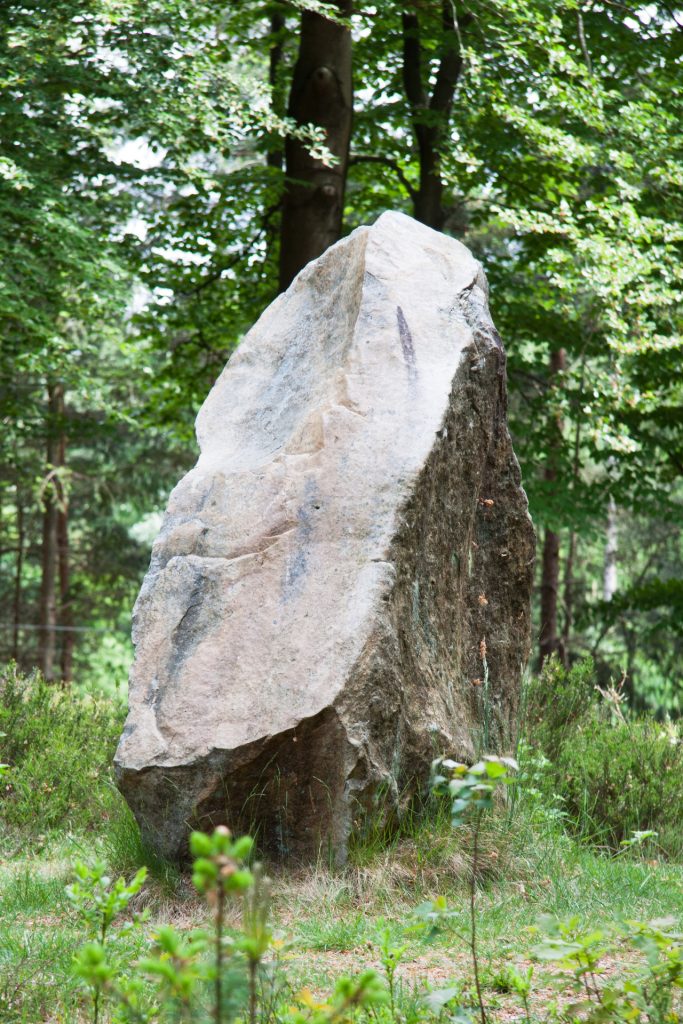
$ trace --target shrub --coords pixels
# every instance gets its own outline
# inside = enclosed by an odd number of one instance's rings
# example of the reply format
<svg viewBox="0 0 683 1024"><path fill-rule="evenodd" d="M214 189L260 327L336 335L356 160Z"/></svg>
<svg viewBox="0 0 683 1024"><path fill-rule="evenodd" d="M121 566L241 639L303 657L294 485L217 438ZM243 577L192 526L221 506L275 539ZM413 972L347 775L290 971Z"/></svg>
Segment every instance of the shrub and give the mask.
<svg viewBox="0 0 683 1024"><path fill-rule="evenodd" d="M110 775L111 762L122 723L123 709L110 701L75 695L56 686L47 684L38 674L23 677L11 663L0 675L0 761L5 766L0 781L0 822L18 829L28 827L34 836L37 830L50 830L58 827L85 828L92 826L106 814L114 796Z"/></svg>
<svg viewBox="0 0 683 1024"><path fill-rule="evenodd" d="M564 668L557 657L546 660L540 675L530 678L523 696L523 733L530 742L552 760L581 723L587 719L597 705L593 661L589 658L575 664L569 669Z"/></svg>
<svg viewBox="0 0 683 1024"><path fill-rule="evenodd" d="M578 729L560 750L555 763L555 784L571 821L582 835L594 835L615 848L633 832L651 829L658 833L658 844L667 855L676 856L683 852L683 745L675 730L665 728L659 723L645 719L607 724L594 717Z"/></svg>
<svg viewBox="0 0 683 1024"><path fill-rule="evenodd" d="M683 772L683 749L680 730L644 717L628 716L628 710L598 696L592 660L588 659L566 670L555 657L547 661L540 676L530 682L525 696L524 731L519 750L522 769L520 777L526 800L534 795L546 810L580 836L618 851L632 833L655 830L660 849L668 856L678 856L683 850L683 791L679 783Z"/></svg>

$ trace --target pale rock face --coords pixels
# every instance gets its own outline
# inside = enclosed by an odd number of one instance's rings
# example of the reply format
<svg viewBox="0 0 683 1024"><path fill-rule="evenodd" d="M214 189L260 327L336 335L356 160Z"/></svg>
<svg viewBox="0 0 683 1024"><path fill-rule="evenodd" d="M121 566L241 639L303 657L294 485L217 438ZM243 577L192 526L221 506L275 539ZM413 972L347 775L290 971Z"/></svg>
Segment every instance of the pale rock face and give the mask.
<svg viewBox="0 0 683 1024"><path fill-rule="evenodd" d="M135 663L131 674L129 715L116 757L117 780L150 842L167 857L183 858L189 828L225 823L235 830L251 830L271 855L312 858L321 851L343 861L350 832L379 803L391 815L427 782L431 759L442 752L468 758L477 743L499 750L508 742L517 707L520 677L527 655L534 538L505 421L505 358L488 312L483 270L463 245L400 214L386 213L371 228L360 228L306 267L252 328L215 385L197 418L200 459L174 490L134 613Z"/></svg>

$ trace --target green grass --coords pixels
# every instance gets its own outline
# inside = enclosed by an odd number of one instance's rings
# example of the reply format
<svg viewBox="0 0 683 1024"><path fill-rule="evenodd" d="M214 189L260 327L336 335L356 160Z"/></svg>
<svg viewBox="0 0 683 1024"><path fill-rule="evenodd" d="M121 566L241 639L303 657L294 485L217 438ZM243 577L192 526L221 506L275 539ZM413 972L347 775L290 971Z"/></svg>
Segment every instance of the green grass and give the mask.
<svg viewBox="0 0 683 1024"><path fill-rule="evenodd" d="M409 1004L424 981L444 984L443 973L466 985L471 974L466 938L468 931L468 830L454 833L443 823L437 827L424 823L386 851L375 845L340 871L273 869L273 913L276 927L291 940L288 968L293 986L325 990L339 973L356 971L380 961L379 938L382 928L389 927L392 942L406 946L400 998ZM527 929L543 914L581 916L589 925L622 916L644 919L673 915L683 922L683 867L678 864L608 856L550 829L541 830L520 811L509 826L500 818L487 827L482 838L484 868L478 885L477 908L482 963L489 972L491 997L495 1001L496 964L509 955L526 958L533 940ZM107 831L54 837L37 856L27 849L0 863L0 1019L7 1024L87 1021L86 1006L71 973L72 956L81 939L72 910L64 892L74 860L104 858L113 873L131 873L147 852L134 837L135 826L121 804L119 821ZM206 914L177 876L171 879L162 871L145 886L144 901L153 911L146 932L167 918L192 926ZM453 914L431 934L415 930L417 906L441 894ZM131 939L131 960L137 951L140 939Z"/></svg>
<svg viewBox="0 0 683 1024"><path fill-rule="evenodd" d="M524 931L544 913L562 917L577 914L589 922L624 916L645 919L673 915L683 920L683 865L666 862L653 863L632 857L605 855L558 832L542 832L520 817L513 820L509 830L497 823L484 834L484 861L488 860L487 872L478 885L477 904L480 934L485 947L513 941L519 946L524 940ZM443 924L441 941L448 942L449 931L466 932L468 927L467 834L437 833L426 827L422 834L400 844L389 854L379 852L360 869L353 864L338 876L321 871L294 880L276 876L275 892L280 884L283 894L275 903L293 929L298 946L313 950L346 950L360 948L369 940L379 921L388 920L398 932L410 924L415 907L440 894L456 913L450 924ZM409 937L407 941L418 948L424 940ZM442 861L437 863L434 850L440 848ZM428 859L428 872L419 865Z"/></svg>
<svg viewBox="0 0 683 1024"><path fill-rule="evenodd" d="M73 956L85 937L65 893L75 861L104 861L111 876L131 878L144 863L150 875L134 907L151 912L143 932L132 932L123 949L131 965L157 926L168 922L183 931L209 922L209 912L196 896L188 879L145 846L133 817L114 786L109 765L122 713L90 699L69 701L35 679L23 680L10 671L0 692L1 760L10 763L9 782L0 799L0 1021L4 1024L77 1024L92 1020L85 995L73 976ZM420 1004L425 986L472 988L469 905L472 837L467 827L452 829L446 803L435 801L405 817L399 834L388 831L379 816L352 845L348 866L335 872L324 864L294 870L271 864L274 926L287 941L285 1001L304 988L323 994L341 974L357 974L369 965L382 970L382 933L403 949L395 993L403 1024L425 1019ZM676 843L658 846L658 839L633 851L618 853L619 845L597 848L603 832L592 835L567 817L568 802L559 802L542 786L551 774L538 758L522 768L523 785L511 804L486 820L480 839L476 907L480 955L489 1005L510 1006L502 969L505 961L526 962L535 939L530 930L543 914L559 918L578 916L591 928L621 918L644 920L674 916L683 925L683 864L675 857ZM616 731L606 739L594 729L583 735L597 738L585 753L585 791L595 793L608 775L595 751L614 750ZM416 910L441 897L443 910L433 927L427 928ZM643 742L661 747L663 740L648 727L641 729ZM658 778L646 777L642 792L648 800ZM238 918L233 910L227 924L237 927ZM657 810L667 826L667 805ZM615 780L620 769L614 754Z"/></svg>
<svg viewBox="0 0 683 1024"><path fill-rule="evenodd" d="M103 848L102 838L91 834L58 836L54 834L38 856L27 850L0 862L0 1020L5 1024L38 1024L42 1022L65 1024L89 1019L82 1015L83 1005L82 993L72 972L74 953L85 940L65 890L73 875L72 865L79 859L96 860ZM138 947L131 943L131 957Z"/></svg>

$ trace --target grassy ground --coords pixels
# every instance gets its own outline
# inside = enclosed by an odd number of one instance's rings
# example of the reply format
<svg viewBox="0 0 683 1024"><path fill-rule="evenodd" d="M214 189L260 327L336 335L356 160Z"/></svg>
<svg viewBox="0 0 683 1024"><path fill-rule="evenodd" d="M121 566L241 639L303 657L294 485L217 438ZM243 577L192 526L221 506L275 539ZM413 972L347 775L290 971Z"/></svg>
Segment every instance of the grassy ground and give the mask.
<svg viewBox="0 0 683 1024"><path fill-rule="evenodd" d="M473 984L469 944L469 857L467 832L454 834L447 825L414 827L412 835L384 847L378 842L356 849L347 867L335 873L321 866L295 872L272 868L273 922L286 941L281 957L291 994L306 987L316 995L329 991L335 978L373 966L382 971L382 944L403 947L396 975L396 1000L405 1021L413 1020L417 995L427 985L439 988ZM526 967L535 938L529 930L543 913L563 917L578 915L590 926L622 916L644 920L672 915L683 922L683 866L658 860L655 847L638 859L609 856L579 844L522 808L511 821L499 818L485 830L476 899L477 923L486 1000L495 1021L526 1020L515 998L505 991L504 962ZM120 804L106 829L85 834L54 833L37 845L4 841L0 867L0 1019L5 1024L84 1021L92 1019L71 971L74 951L83 938L65 892L75 860L103 859L113 873L130 873L145 855L124 808ZM136 908L149 907L146 935L165 921L185 930L206 922L207 912L186 879L158 865L136 900ZM427 928L416 910L440 897L445 905L436 928ZM551 996L539 966L533 1004L539 1011ZM130 960L140 952L143 935L130 937ZM618 966L608 960L607 971Z"/></svg>
<svg viewBox="0 0 683 1024"><path fill-rule="evenodd" d="M534 994L528 1016L510 991L509 964L527 971L538 936L531 930L544 914L563 919L576 916L590 929L622 918L645 921L670 916L683 926L683 832L681 780L683 740L680 730L656 723L615 721L596 707L589 666L564 671L552 665L553 678L542 681L532 733L558 759L552 766L538 747L525 749L516 798L485 821L476 873L475 910L480 969L489 1024L511 1021L546 1021L554 984L569 989L569 977L535 964ZM210 923L210 912L194 892L191 881L144 850L136 825L111 780L111 761L124 710L114 702L64 693L7 667L0 682L0 1024L80 1024L94 1017L73 970L74 954L87 936L65 892L76 862L102 861L111 875L131 878L143 863L151 870L131 909L150 911L146 923L118 941L126 969L132 968L161 924L170 923L183 933ZM272 866L272 921L281 939L277 1024L322 1024L313 1010L298 1017L286 1011L306 989L315 1003L338 979L374 966L387 976L395 966L394 1013L372 1011L367 1024L396 1024L465 1019L425 1008L425 989L465 990L465 1004L472 1004L473 970L470 942L471 835L465 827L454 831L437 808L409 824L399 840L371 833L355 847L345 868L332 873L324 864L295 870ZM629 967L635 955L616 944L603 959L605 977ZM659 837L631 850L618 845L630 829L656 829ZM583 838L571 838L565 826L567 812ZM652 1022L679 1019L660 1015L638 1018ZM239 927L239 913L232 909L229 925ZM275 1024L266 1013L255 1024ZM97 1024L111 1021L104 1011Z"/></svg>

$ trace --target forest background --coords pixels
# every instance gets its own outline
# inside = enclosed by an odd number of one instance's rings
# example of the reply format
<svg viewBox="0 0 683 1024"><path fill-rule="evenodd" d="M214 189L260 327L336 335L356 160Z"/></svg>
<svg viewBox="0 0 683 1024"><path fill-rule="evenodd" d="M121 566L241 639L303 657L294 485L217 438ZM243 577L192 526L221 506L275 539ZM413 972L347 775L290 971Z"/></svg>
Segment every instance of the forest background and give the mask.
<svg viewBox="0 0 683 1024"><path fill-rule="evenodd" d="M671 5L587 0L415 0L356 3L148 0L8 0L0 8L0 659L40 668L47 678L110 692L124 685L130 657L130 615L169 490L196 457L192 420L239 338L300 268L343 234L393 208L463 240L483 263L490 282L492 312L508 353L511 429L539 539L535 619L537 660L555 651L565 664L592 653L599 678L621 680L634 706L664 715L683 708L683 384L681 376L681 252L683 240L682 11Z"/></svg>

